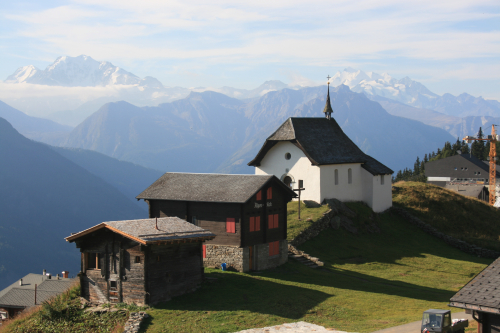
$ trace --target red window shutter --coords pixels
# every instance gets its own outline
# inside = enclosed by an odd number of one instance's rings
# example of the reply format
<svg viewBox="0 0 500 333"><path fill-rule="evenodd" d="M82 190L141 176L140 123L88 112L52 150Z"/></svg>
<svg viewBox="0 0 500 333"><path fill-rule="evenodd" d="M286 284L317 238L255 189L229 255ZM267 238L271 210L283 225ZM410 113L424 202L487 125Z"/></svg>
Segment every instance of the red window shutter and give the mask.
<svg viewBox="0 0 500 333"><path fill-rule="evenodd" d="M255 231L260 231L260 216L256 216L258 217L255 217Z"/></svg>
<svg viewBox="0 0 500 333"><path fill-rule="evenodd" d="M268 229L272 229L274 225L274 220L273 215L268 215Z"/></svg>
<svg viewBox="0 0 500 333"><path fill-rule="evenodd" d="M279 241L276 241L275 244L275 254L278 255L279 255Z"/></svg>
<svg viewBox="0 0 500 333"><path fill-rule="evenodd" d="M206 258L206 245L202 245L203 251L203 258Z"/></svg>
<svg viewBox="0 0 500 333"><path fill-rule="evenodd" d="M226 221L226 232L229 233L235 233L235 218L227 218Z"/></svg>
<svg viewBox="0 0 500 333"><path fill-rule="evenodd" d="M256 199L258 201L262 200L262 191L258 191L260 192L257 192Z"/></svg>
<svg viewBox="0 0 500 333"><path fill-rule="evenodd" d="M274 217L274 228L278 228L279 224L279 214L275 214Z"/></svg>
<svg viewBox="0 0 500 333"><path fill-rule="evenodd" d="M256 231L255 230L255 217L250 217L250 232Z"/></svg>
<svg viewBox="0 0 500 333"><path fill-rule="evenodd" d="M270 200L272 199L272 187L269 187L267 191L267 199Z"/></svg>

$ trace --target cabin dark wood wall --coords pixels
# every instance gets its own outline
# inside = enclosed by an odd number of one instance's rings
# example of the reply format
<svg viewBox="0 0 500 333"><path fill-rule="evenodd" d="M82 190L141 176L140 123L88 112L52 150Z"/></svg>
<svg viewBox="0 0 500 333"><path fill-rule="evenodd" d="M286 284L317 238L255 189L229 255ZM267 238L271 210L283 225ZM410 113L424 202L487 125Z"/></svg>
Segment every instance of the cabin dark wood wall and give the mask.
<svg viewBox="0 0 500 333"><path fill-rule="evenodd" d="M187 220L187 213L188 215L187 209L188 203L185 201L179 201L157 200L149 200L150 218L161 217L178 217L182 219Z"/></svg>
<svg viewBox="0 0 500 333"><path fill-rule="evenodd" d="M255 195L243 205L243 229L242 246L244 247L267 243L286 239L287 235L287 202L291 199L286 196L284 192L280 187L271 185L273 189L272 199L267 198L267 189L269 186L262 188L262 199L258 201ZM260 216L260 231L256 231L250 232L250 217L255 217ZM268 216L278 214L279 218L278 228L269 229Z"/></svg>
<svg viewBox="0 0 500 333"><path fill-rule="evenodd" d="M196 216L195 224L216 234L216 238L204 244L223 245L244 247L283 240L287 238L287 202L291 200L290 195L273 181L261 189L262 196L261 200L256 200L256 194L245 203L219 203L188 201L148 200L150 211L150 218L170 216L176 216L193 223ZM250 217L260 216L260 231L250 232ZM272 214L279 214L278 228L269 229L267 217ZM235 233L226 232L226 218L235 218ZM272 199L267 198L267 189L272 185Z"/></svg>
<svg viewBox="0 0 500 333"><path fill-rule="evenodd" d="M104 254L101 263L101 270L84 270L87 279L81 279L82 285L82 294L87 298L97 303L107 302L116 295L110 288L110 281L117 281L117 293L119 302L134 303L139 305L159 302L168 300L172 297L183 294L196 288L202 283L203 275L202 242L154 245L145 246L106 229L101 229L80 239L77 244L83 252L96 252ZM104 296L104 300L92 287L92 284L96 285Z"/></svg>
<svg viewBox="0 0 500 333"><path fill-rule="evenodd" d="M482 323L482 333L493 333L500 332L500 315L488 313L484 313L481 317Z"/></svg>
<svg viewBox="0 0 500 333"><path fill-rule="evenodd" d="M116 301L121 302L140 304L146 304L146 297L144 267L145 255L138 243L115 233L107 229L101 229L81 238L77 243L77 245L83 253L87 252L102 253L101 263L101 269L87 270L85 262L86 258L82 254L82 270L91 281L82 280L82 293L92 301L98 302L102 302L98 294L95 293L89 284L94 283L101 291L107 301L110 301L110 297L119 297ZM117 281L117 292L111 294L110 285L110 281ZM140 263L135 263L136 257L140 257Z"/></svg>
<svg viewBox="0 0 500 333"><path fill-rule="evenodd" d="M148 256L146 264L148 291L150 295L149 303L153 304L162 301L168 300L172 297L179 296L196 288L201 284L203 277L203 271L201 241L194 243L187 243L164 245L156 245L150 246L147 252Z"/></svg>

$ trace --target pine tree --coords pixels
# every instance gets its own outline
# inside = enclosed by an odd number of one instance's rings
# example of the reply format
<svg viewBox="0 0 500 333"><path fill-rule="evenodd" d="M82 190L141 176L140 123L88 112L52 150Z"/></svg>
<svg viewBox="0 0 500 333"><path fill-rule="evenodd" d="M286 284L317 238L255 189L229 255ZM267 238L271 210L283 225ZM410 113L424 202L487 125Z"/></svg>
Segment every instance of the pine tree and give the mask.
<svg viewBox="0 0 500 333"><path fill-rule="evenodd" d="M469 148L468 144L464 141L462 141L462 145L461 148L462 154L469 154L470 151Z"/></svg>
<svg viewBox="0 0 500 333"><path fill-rule="evenodd" d="M419 175L420 173L420 160L418 156L417 157L417 158L414 164L414 168L413 173L415 175Z"/></svg>
<svg viewBox="0 0 500 333"><path fill-rule="evenodd" d="M472 155L481 160L483 160L484 156L485 147L484 146L484 142L479 140L476 140L472 143L471 147L471 151ZM481 126L477 135L477 139L483 139L484 135L483 134Z"/></svg>
<svg viewBox="0 0 500 333"><path fill-rule="evenodd" d="M426 154L425 153L423 163L427 163L428 161L428 155Z"/></svg>

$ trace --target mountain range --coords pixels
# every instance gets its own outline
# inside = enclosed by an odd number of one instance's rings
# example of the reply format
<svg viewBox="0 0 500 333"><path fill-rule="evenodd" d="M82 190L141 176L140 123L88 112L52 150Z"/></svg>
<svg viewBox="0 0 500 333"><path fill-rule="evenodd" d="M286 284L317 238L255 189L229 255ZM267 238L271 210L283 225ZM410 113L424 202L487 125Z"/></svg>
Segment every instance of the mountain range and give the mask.
<svg viewBox="0 0 500 333"><path fill-rule="evenodd" d="M253 173L254 169L246 165L257 153L264 141L283 122L289 117L321 117L325 101L326 87L312 87L295 90L284 89L267 93L261 97L244 101L214 92L192 92L186 98L154 107L138 107L123 101L106 104L57 142L53 140L48 142L58 146L92 150L120 160L134 163L156 170L176 172L202 172ZM393 169L397 170L413 163L418 153L422 155L438 148L443 142L456 140L445 131L416 121L390 115L376 102L371 101L363 94L352 92L345 84L331 90L331 100L335 119L356 144L366 153L376 158Z"/></svg>
<svg viewBox="0 0 500 333"><path fill-rule="evenodd" d="M41 273L44 268L53 275L67 269L74 277L79 271L79 250L64 240L70 233L80 231L104 221L140 218L147 217L147 206L142 202L136 202L135 197L163 173L126 162L118 161L98 153L79 149L56 148L25 138L4 119L0 117L0 184L0 253L0 290L28 273Z"/></svg>

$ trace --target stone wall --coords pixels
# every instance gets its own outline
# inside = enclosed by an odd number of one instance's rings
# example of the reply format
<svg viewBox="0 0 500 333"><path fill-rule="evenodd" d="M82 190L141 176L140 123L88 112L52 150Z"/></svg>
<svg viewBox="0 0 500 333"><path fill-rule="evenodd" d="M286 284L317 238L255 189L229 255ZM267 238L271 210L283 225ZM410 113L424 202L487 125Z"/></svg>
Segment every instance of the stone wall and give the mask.
<svg viewBox="0 0 500 333"><path fill-rule="evenodd" d="M492 258L496 259L500 256L500 252L492 250L481 248L477 246L470 244L440 232L431 226L422 221L416 217L413 216L409 213L403 209L398 207L392 207L391 211L401 216L408 222L416 226L425 232L442 240L448 244L463 251L463 252L479 256L479 257Z"/></svg>
<svg viewBox="0 0 500 333"><path fill-rule="evenodd" d="M254 270L263 270L276 267L281 265L287 262L288 258L288 240L281 240L279 246L280 250L279 255L269 256L269 244L260 244L254 246Z"/></svg>
<svg viewBox="0 0 500 333"><path fill-rule="evenodd" d="M325 202L330 206L330 210L324 213L322 217L315 221L312 225L305 229L290 242L292 246L296 247L317 236L321 232L329 228L339 229L341 227L353 233L357 233L357 229L350 219L356 217L356 213L351 210L342 202L336 199L326 199ZM374 225L373 229L376 229L376 225Z"/></svg>
<svg viewBox="0 0 500 333"><path fill-rule="evenodd" d="M206 245L206 258L203 259L203 263L204 267L221 268L221 263L227 263L227 270L235 270L241 272L246 272L250 270L250 251L248 247L242 248L233 246L213 245ZM260 244L253 246L253 265L252 270L263 270L279 266L288 261L288 244L287 240L282 240L279 245L280 249L279 255L269 256L269 244Z"/></svg>
<svg viewBox="0 0 500 333"><path fill-rule="evenodd" d="M213 268L221 268L221 263L226 263L229 270L234 270L242 272L244 271L248 271L248 248L240 248L236 246L210 245L208 244L204 246L206 246L206 258L203 258L203 266ZM244 264L244 258L247 258L246 262Z"/></svg>

